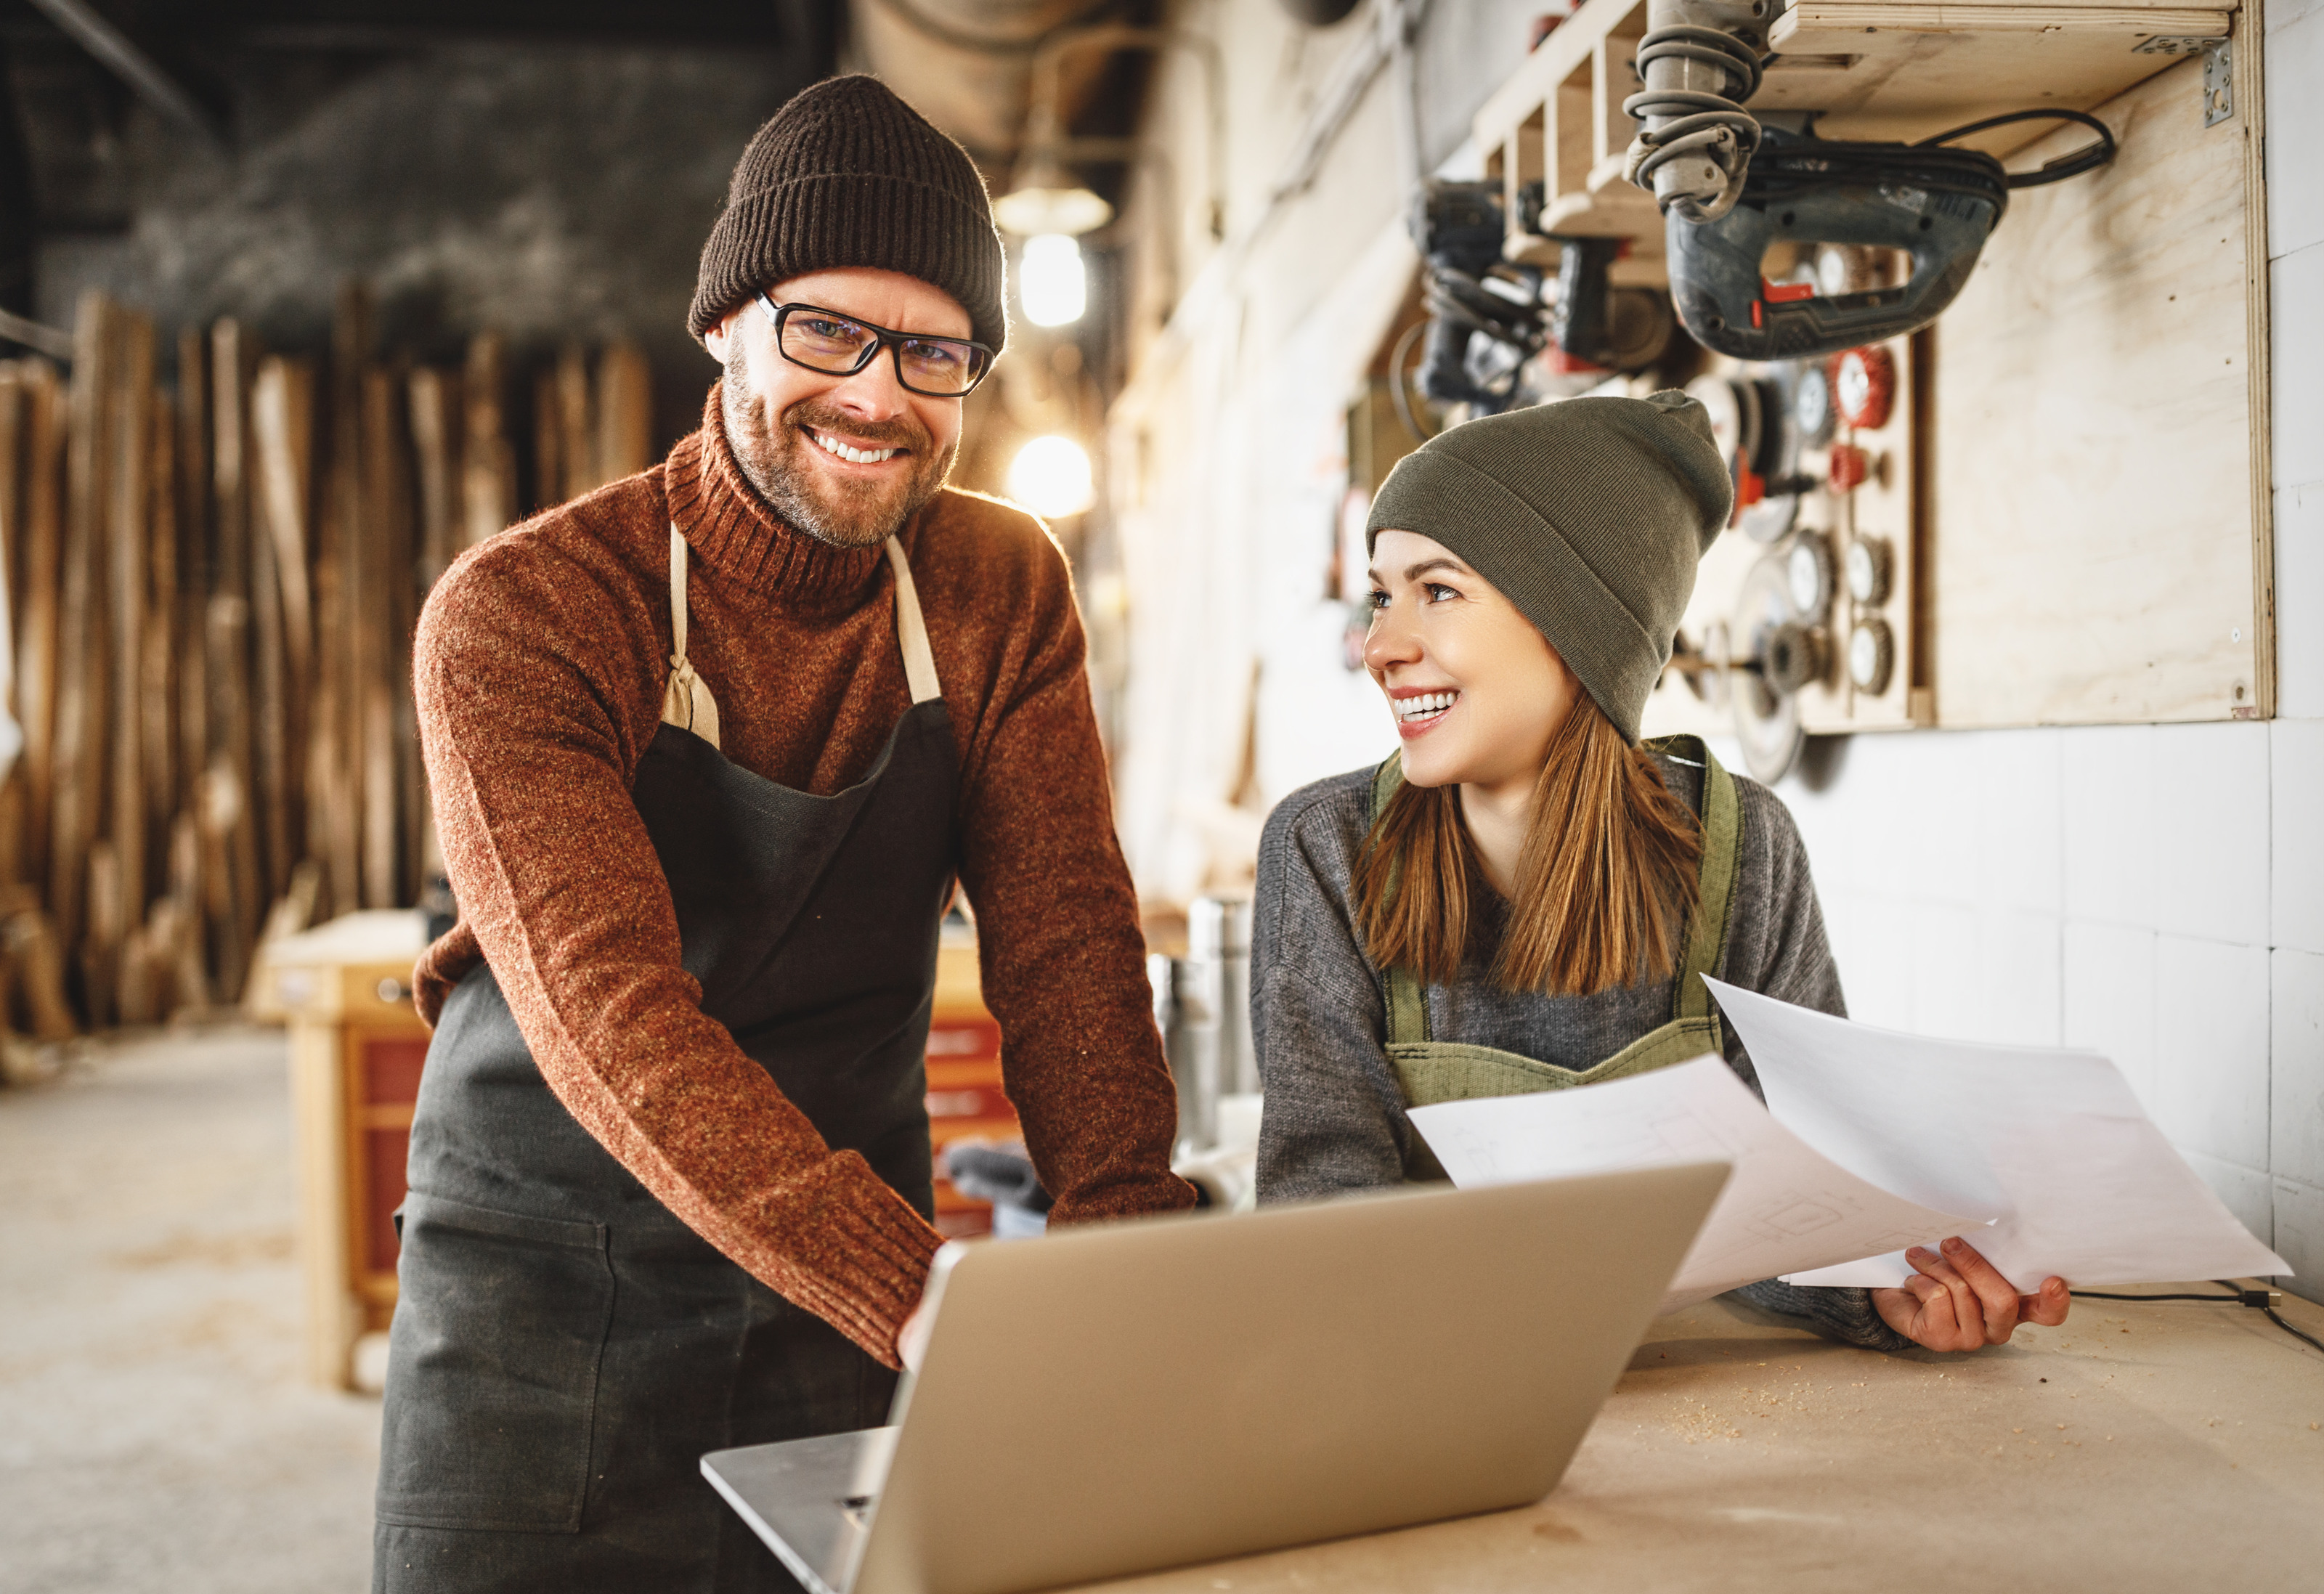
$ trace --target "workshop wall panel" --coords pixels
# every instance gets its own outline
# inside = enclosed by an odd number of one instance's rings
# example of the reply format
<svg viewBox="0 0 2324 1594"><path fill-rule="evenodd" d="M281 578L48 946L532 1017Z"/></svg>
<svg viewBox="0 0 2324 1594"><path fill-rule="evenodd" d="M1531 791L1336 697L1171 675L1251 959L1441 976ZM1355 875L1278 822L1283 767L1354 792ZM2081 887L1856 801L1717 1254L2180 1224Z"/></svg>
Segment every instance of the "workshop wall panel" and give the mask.
<svg viewBox="0 0 2324 1594"><path fill-rule="evenodd" d="M2275 487L2324 481L2324 244L2314 244L2271 262L2271 324L2273 336L2272 465Z"/></svg>
<svg viewBox="0 0 2324 1594"><path fill-rule="evenodd" d="M2324 1187L2279 1175L2272 1182L2273 1248L2295 1271L2295 1276L2281 1281L2296 1292L2313 1299L2324 1286L2319 1280L2324 1280Z"/></svg>
<svg viewBox="0 0 2324 1594"><path fill-rule="evenodd" d="M2056 914L2002 907L1987 907L1978 909L1976 990L1982 1010L1977 1037L2005 1045L2053 1046L2060 1044L2061 1030L2061 921Z"/></svg>
<svg viewBox="0 0 2324 1594"><path fill-rule="evenodd" d="M2268 939L2268 732L2264 724L2160 725L2155 730L2153 837L2156 852L2156 927L2177 934L2260 946Z"/></svg>
<svg viewBox="0 0 2324 1594"><path fill-rule="evenodd" d="M1913 905L1889 897L1852 888L1826 890L1820 888L1829 940L1839 969L1850 1018L1880 1027L1905 1030L1913 1027L1914 961L1912 941Z"/></svg>
<svg viewBox="0 0 2324 1594"><path fill-rule="evenodd" d="M2270 866L2271 944L2324 954L2324 720L2280 720L2271 726L2272 838Z"/></svg>
<svg viewBox="0 0 2324 1594"><path fill-rule="evenodd" d="M1984 736L1978 751L1983 768L1971 810L1976 817L1977 844L1973 880L1979 902L2055 915L2063 907L2061 797L2062 732L2043 730L2016 734Z"/></svg>
<svg viewBox="0 0 2324 1594"><path fill-rule="evenodd" d="M2157 939L2155 963L2156 1121L2177 1146L2243 1168L2264 1170L2269 1155L2269 954L2266 948L2164 934Z"/></svg>
<svg viewBox="0 0 2324 1594"><path fill-rule="evenodd" d="M2156 1101L2155 1007L2156 934L2149 928L2069 918L2062 927L2061 991L2061 1044L2096 1050L2115 1063L2151 1113Z"/></svg>
<svg viewBox="0 0 2324 1594"><path fill-rule="evenodd" d="M2273 1248L2274 1233L2273 1175L2264 1171L2182 1148L2187 1162L2254 1236Z"/></svg>
<svg viewBox="0 0 2324 1594"><path fill-rule="evenodd" d="M1950 735L1902 738L1894 751L1881 747L1873 758L1895 766L1886 784L1895 803L1893 831L1886 837L1865 834L1868 850L1858 864L1865 879L1888 880L1896 889L1934 900L1974 901L1979 805L1999 798L1987 788L1993 745L1990 737ZM1901 848L1893 843L1895 835L1914 835L1921 844ZM1873 751L1872 740L1865 737L1851 751Z"/></svg>
<svg viewBox="0 0 2324 1594"><path fill-rule="evenodd" d="M2273 1173L2324 1187L2324 954L2281 948L2272 953L2270 964L2271 1062L2270 1164Z"/></svg>
<svg viewBox="0 0 2324 1594"><path fill-rule="evenodd" d="M1978 914L1969 906L1923 900L1916 904L1909 924L1914 968L1914 1000L1910 1029L1917 1033L1969 1039L1987 1039L1984 1025L1987 1008L1987 994L1981 989Z"/></svg>
<svg viewBox="0 0 2324 1594"><path fill-rule="evenodd" d="M1936 325L1926 534L1933 537L1935 714L1941 724L2077 723L2262 717L2266 712L2267 618L2255 605L2255 563L2264 554L2266 506L2254 466L2249 210L2240 123L2201 125L2201 62L2190 59L2100 108L2122 142L2116 161L2095 178L2017 192L1958 299ZM2082 146L2088 134L2072 127L2032 144L2016 160L2034 166Z"/></svg>
<svg viewBox="0 0 2324 1594"><path fill-rule="evenodd" d="M2324 96L2314 92L2314 86L2324 81L2324 6L2294 7L2283 0L2269 0L2266 9L2265 68L2272 89L2266 102L2269 251L2275 257L2324 242L2324 164L2315 157L2324 147Z"/></svg>
<svg viewBox="0 0 2324 1594"><path fill-rule="evenodd" d="M2324 718L2324 477L2295 485L2281 486L2275 492L2274 537L2278 648L2278 714L2292 718Z"/></svg>
<svg viewBox="0 0 2324 1594"><path fill-rule="evenodd" d="M2152 929L2156 928L2155 729L2150 725L2076 728L2064 733L2061 741L2064 910L2070 917Z"/></svg>

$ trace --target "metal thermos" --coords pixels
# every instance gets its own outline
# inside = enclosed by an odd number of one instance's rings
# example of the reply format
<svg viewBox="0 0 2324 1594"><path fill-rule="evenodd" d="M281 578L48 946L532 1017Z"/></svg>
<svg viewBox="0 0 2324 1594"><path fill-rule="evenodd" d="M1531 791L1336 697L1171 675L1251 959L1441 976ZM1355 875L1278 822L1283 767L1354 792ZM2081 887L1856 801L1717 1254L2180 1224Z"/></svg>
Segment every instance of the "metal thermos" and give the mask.
<svg viewBox="0 0 2324 1594"><path fill-rule="evenodd" d="M1164 1026L1169 1058L1177 1083L1180 1115L1179 1147L1184 1151L1205 1150L1219 1143L1219 1104L1222 1095L1254 1092L1259 1087L1250 1016L1250 903L1244 898L1202 898L1188 908L1188 954L1172 962L1168 1020ZM1157 1017L1163 1009L1157 981Z"/></svg>

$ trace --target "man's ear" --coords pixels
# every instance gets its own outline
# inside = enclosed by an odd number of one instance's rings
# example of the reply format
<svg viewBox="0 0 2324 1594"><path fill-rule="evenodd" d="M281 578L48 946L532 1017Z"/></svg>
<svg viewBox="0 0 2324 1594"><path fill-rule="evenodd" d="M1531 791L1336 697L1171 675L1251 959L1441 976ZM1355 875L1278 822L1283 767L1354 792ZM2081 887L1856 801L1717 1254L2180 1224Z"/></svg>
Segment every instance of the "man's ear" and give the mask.
<svg viewBox="0 0 2324 1594"><path fill-rule="evenodd" d="M703 338L705 349L723 366L727 364L729 337L733 335L732 325L735 318L748 309L746 305L731 311L706 331Z"/></svg>

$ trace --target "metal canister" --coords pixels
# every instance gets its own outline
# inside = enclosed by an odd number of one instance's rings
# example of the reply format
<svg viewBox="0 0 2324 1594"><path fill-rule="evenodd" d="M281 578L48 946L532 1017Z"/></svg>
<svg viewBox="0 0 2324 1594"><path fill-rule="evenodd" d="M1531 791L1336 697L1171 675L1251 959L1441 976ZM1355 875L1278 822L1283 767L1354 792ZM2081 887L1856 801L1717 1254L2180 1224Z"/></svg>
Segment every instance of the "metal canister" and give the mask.
<svg viewBox="0 0 2324 1594"><path fill-rule="evenodd" d="M1203 898L1188 909L1188 954L1174 961L1171 975L1171 1020L1165 1027L1169 1057L1178 1084L1181 1151L1203 1151L1218 1144L1219 1102L1222 1095L1257 1091L1258 1085L1250 1018L1250 902L1240 898Z"/></svg>

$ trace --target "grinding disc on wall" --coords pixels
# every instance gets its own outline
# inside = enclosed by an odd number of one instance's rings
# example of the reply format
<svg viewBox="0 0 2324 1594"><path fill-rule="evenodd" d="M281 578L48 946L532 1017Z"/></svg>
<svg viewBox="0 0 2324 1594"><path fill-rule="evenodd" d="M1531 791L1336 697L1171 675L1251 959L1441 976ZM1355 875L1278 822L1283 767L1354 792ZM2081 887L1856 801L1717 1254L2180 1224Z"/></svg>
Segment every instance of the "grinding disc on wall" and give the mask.
<svg viewBox="0 0 2324 1594"><path fill-rule="evenodd" d="M1762 557L1745 578L1732 630L1739 657L1729 686L1736 727L1748 773L1769 785L1786 776L1797 761L1804 739L1795 692L1779 688L1775 679L1779 665L1796 669L1805 660L1784 657L1788 646L1795 649L1802 631L1791 604L1787 562L1778 556Z"/></svg>

